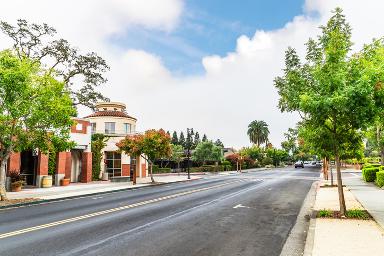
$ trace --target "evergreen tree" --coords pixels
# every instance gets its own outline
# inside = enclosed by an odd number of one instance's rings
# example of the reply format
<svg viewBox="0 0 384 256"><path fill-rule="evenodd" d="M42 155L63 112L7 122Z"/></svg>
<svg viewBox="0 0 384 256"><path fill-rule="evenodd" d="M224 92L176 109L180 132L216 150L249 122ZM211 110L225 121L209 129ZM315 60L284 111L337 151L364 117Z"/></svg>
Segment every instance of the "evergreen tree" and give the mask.
<svg viewBox="0 0 384 256"><path fill-rule="evenodd" d="M216 146L224 148L224 144L219 140L221 139L217 139L215 142L215 144Z"/></svg>
<svg viewBox="0 0 384 256"><path fill-rule="evenodd" d="M194 137L193 148L197 148L196 147L201 141L199 135L199 134L200 133L196 132Z"/></svg>
<svg viewBox="0 0 384 256"><path fill-rule="evenodd" d="M172 137L171 143L175 145L179 145L179 143L178 136L176 131L174 131Z"/></svg>
<svg viewBox="0 0 384 256"><path fill-rule="evenodd" d="M204 134L202 140L202 142L207 142L208 140L206 134Z"/></svg>
<svg viewBox="0 0 384 256"><path fill-rule="evenodd" d="M187 135L185 143L185 148L190 149L193 147L193 140L192 135L193 129L187 129Z"/></svg>
<svg viewBox="0 0 384 256"><path fill-rule="evenodd" d="M185 147L185 143L186 141L184 135L183 131L182 133L181 131L179 138L179 145L183 146L183 149Z"/></svg>
<svg viewBox="0 0 384 256"><path fill-rule="evenodd" d="M170 132L168 131L166 132L169 137L171 137Z"/></svg>

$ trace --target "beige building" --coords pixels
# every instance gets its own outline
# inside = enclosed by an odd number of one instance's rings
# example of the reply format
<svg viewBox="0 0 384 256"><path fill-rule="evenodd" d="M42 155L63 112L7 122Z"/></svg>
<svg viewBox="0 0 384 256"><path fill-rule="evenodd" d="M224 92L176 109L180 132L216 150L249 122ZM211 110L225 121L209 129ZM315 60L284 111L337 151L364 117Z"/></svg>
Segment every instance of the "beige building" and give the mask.
<svg viewBox="0 0 384 256"><path fill-rule="evenodd" d="M97 133L103 134L109 137L107 144L103 151L104 151L103 163L101 166L101 177L106 177L107 173L109 178L114 177L128 176L132 177L133 172L136 171L136 177L141 178L146 177L148 168L147 163L142 157L132 158L126 154L117 152L118 149L116 143L124 139L127 135L136 133L136 125L137 119L127 114L125 104L117 102L103 102L97 104L95 112L85 118L90 122L92 134Z"/></svg>

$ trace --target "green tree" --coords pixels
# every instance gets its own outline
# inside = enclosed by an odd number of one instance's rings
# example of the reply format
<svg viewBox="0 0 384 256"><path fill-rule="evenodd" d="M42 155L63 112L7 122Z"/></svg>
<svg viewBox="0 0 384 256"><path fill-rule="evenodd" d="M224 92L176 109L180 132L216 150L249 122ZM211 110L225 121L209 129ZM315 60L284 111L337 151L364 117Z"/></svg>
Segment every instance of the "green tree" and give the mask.
<svg viewBox="0 0 384 256"><path fill-rule="evenodd" d="M106 145L109 138L110 137L103 135L105 134L99 134L95 133L97 134L92 134L91 141L92 141L91 145L92 157L92 179L95 180L99 180L100 176L101 168L101 162L103 158L103 150Z"/></svg>
<svg viewBox="0 0 384 256"><path fill-rule="evenodd" d="M1 164L0 169L0 200L6 200L5 184L6 170L5 165L9 158L11 152L19 152L25 149L38 148L44 153L48 152L53 143L61 144L63 148L70 147L69 138L70 128L72 123L71 116L75 115L76 111L73 107L71 98L63 83L58 81L42 68L38 62L33 61L26 57L20 58L14 55L10 50L0 52L0 160Z"/></svg>
<svg viewBox="0 0 384 256"><path fill-rule="evenodd" d="M208 139L206 135L207 134L204 134L202 140L202 142L207 142L208 140Z"/></svg>
<svg viewBox="0 0 384 256"><path fill-rule="evenodd" d="M151 181L155 182L153 175L153 163L155 159L166 158L170 158L172 150L171 147L171 139L163 129L157 130L151 129L153 130L148 130L143 134L128 135L127 137L116 144L119 149L120 150L134 157L141 156L149 162L150 166L150 173Z"/></svg>
<svg viewBox="0 0 384 256"><path fill-rule="evenodd" d="M197 145L201 142L200 137L198 132L196 132L194 137L193 148L194 149L195 149Z"/></svg>
<svg viewBox="0 0 384 256"><path fill-rule="evenodd" d="M222 160L223 156L222 148L217 146L212 142L210 141L206 141L208 142L202 142L198 144L195 150L192 155L192 158L194 161L201 162L204 164L208 161L213 161L218 162Z"/></svg>
<svg viewBox="0 0 384 256"><path fill-rule="evenodd" d="M183 132L181 131L179 138L179 145L183 146L185 149L185 144L186 142L185 137Z"/></svg>
<svg viewBox="0 0 384 256"><path fill-rule="evenodd" d="M74 105L82 105L93 108L95 103L101 100L108 101L103 95L95 90L97 86L104 84L107 80L103 75L109 68L104 59L100 57L94 52L84 54L80 54L78 50L70 45L68 41L63 39L53 39L57 31L53 28L46 24L31 24L24 20L20 19L15 26L0 20L0 30L13 41L13 49L16 55L19 59L28 58L33 61L39 63L49 63L47 70L53 77L64 83L66 88L68 89ZM82 79L82 86L77 89L72 85L74 79Z"/></svg>
<svg viewBox="0 0 384 256"><path fill-rule="evenodd" d="M307 47L306 61L303 65L295 50L290 47L286 53L284 75L274 80L280 96L279 105L281 111L298 111L305 121L306 127L312 131L319 130L325 136L321 139L331 146L331 152L335 156L337 173L340 211L343 216L346 211L340 167L340 157L353 143L360 143L361 137L357 131L366 127L374 118L378 109L383 107L383 89L377 85L383 77L378 75L377 64L373 65L368 52L372 53L374 47L365 47L359 54L351 54L351 29L340 8L336 8L332 16L326 25L321 27L322 32L317 40L309 39ZM384 64L378 61L381 68Z"/></svg>
<svg viewBox="0 0 384 256"><path fill-rule="evenodd" d="M215 141L215 145L219 147L224 148L224 144L222 143L220 139L218 139Z"/></svg>
<svg viewBox="0 0 384 256"><path fill-rule="evenodd" d="M256 145L251 146L253 147L245 147L240 150L239 153L242 156L246 156L250 158L255 161L261 162L263 158L264 153L262 149L261 148L256 146Z"/></svg>
<svg viewBox="0 0 384 256"><path fill-rule="evenodd" d="M179 145L179 141L178 138L177 133L178 132L174 131L172 136L171 143L174 145Z"/></svg>
<svg viewBox="0 0 384 256"><path fill-rule="evenodd" d="M267 123L264 121L260 121L254 120L248 125L248 129L247 133L251 142L255 144L256 144L259 148L261 144L268 142L268 139L269 131Z"/></svg>
<svg viewBox="0 0 384 256"><path fill-rule="evenodd" d="M180 163L183 159L184 154L184 150L182 146L180 145L176 145L172 144L171 147L171 155L170 160L176 162L178 170L180 169Z"/></svg>

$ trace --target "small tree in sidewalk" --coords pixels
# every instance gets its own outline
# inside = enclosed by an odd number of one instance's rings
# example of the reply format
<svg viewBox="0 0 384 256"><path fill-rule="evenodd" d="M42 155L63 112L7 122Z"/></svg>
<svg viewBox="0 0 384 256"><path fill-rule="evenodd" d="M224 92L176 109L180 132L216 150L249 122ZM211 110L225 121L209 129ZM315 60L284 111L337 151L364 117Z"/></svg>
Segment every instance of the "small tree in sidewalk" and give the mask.
<svg viewBox="0 0 384 256"><path fill-rule="evenodd" d="M335 158L336 164L340 209L341 215L345 215L346 211L342 182L340 161L343 154L347 152L351 145L361 143L361 136L358 130L365 129L378 113L378 110L384 107L384 89L381 85L384 78L382 68L384 63L383 44L377 41L356 54L351 55L351 29L344 16L341 9L337 8L327 24L321 27L322 33L317 40L310 39L307 43L306 61L304 65L294 49L290 48L286 51L284 75L275 79L275 83L280 95L279 108L283 111L298 111L305 121L308 128L314 130L319 129L326 134L327 141Z"/></svg>
<svg viewBox="0 0 384 256"><path fill-rule="evenodd" d="M171 138L163 129L157 130L151 129L153 130L148 130L143 134L128 135L127 137L116 144L119 149L124 152L133 157L141 156L149 162L150 166L150 173L151 181L155 182L153 175L153 163L155 159L166 158L170 157L171 153Z"/></svg>

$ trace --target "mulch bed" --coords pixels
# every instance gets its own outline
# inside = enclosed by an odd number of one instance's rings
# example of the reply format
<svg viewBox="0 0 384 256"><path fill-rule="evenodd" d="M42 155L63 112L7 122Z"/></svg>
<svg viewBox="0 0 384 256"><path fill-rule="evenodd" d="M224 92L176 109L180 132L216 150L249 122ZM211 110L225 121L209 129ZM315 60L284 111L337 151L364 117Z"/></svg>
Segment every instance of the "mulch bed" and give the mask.
<svg viewBox="0 0 384 256"><path fill-rule="evenodd" d="M16 205L22 203L27 203L37 201L41 199L33 198L25 198L23 199L10 199L6 201L0 201L0 207L3 206L9 206Z"/></svg>

